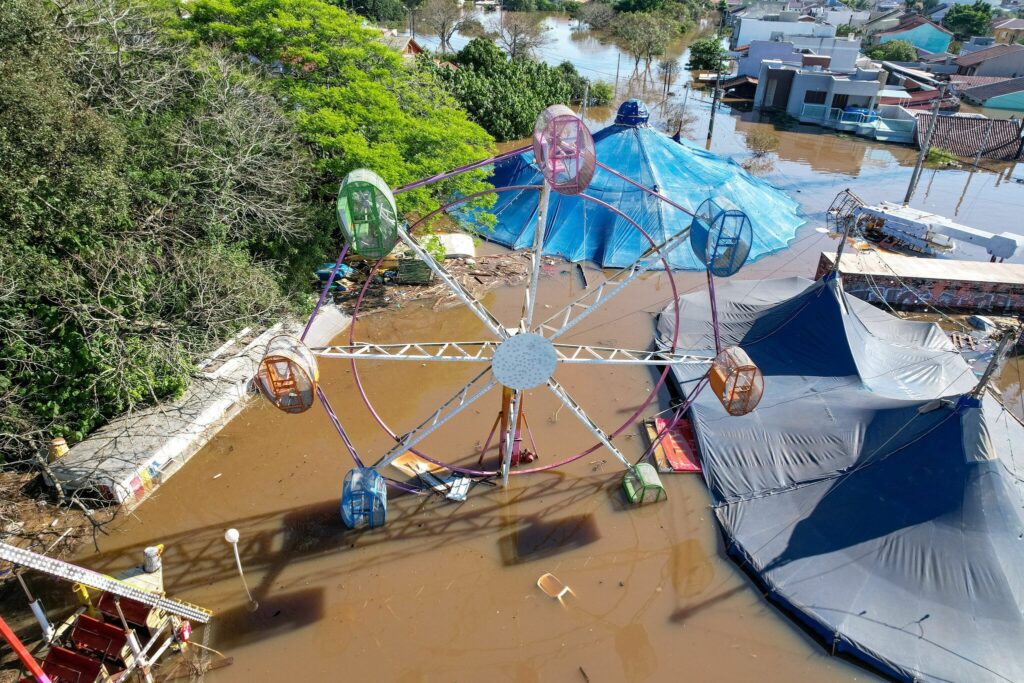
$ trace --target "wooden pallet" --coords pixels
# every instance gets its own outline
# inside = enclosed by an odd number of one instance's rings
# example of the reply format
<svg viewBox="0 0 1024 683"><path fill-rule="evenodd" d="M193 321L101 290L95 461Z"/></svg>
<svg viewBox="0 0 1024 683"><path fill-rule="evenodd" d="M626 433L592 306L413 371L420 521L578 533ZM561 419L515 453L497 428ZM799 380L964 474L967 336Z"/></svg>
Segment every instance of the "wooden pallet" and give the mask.
<svg viewBox="0 0 1024 683"><path fill-rule="evenodd" d="M696 448L696 443L689 420L685 418L681 418L672 430L662 438L661 442L655 446L653 453L656 467L660 473L695 473L701 471ZM649 442L654 443L659 433L665 429L670 421L662 418L656 418L644 422Z"/></svg>

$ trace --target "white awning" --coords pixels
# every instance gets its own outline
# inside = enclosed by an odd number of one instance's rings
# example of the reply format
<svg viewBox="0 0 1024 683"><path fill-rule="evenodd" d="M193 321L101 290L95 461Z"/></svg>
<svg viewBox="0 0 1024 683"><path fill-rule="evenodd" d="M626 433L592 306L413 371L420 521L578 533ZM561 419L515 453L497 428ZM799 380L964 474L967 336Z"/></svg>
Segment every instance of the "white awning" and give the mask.
<svg viewBox="0 0 1024 683"><path fill-rule="evenodd" d="M878 93L878 97L894 98L909 99L910 97L909 93L905 90L897 88L885 88Z"/></svg>

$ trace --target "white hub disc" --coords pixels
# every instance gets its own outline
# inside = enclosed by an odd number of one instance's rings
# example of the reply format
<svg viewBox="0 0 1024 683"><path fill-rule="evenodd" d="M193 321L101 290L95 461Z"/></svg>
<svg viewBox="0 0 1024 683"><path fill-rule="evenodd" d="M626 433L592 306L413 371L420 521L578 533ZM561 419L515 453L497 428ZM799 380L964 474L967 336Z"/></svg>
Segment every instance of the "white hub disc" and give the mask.
<svg viewBox="0 0 1024 683"><path fill-rule="evenodd" d="M502 385L511 389L524 390L545 384L554 372L557 364L557 355L552 343L543 336L533 333L520 333L510 337L502 342L495 351L492 360L492 370L495 377Z"/></svg>

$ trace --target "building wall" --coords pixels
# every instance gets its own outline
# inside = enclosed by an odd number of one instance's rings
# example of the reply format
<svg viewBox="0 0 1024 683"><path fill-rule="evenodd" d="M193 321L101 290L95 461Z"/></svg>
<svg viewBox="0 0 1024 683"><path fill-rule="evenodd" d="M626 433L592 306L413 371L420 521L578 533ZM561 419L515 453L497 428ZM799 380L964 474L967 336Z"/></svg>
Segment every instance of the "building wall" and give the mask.
<svg viewBox="0 0 1024 683"><path fill-rule="evenodd" d="M984 103L985 107L1019 111L1024 112L1024 90L1019 92L1002 95L991 98Z"/></svg>
<svg viewBox="0 0 1024 683"><path fill-rule="evenodd" d="M800 64L802 56L791 42L759 41L752 41L746 56L738 59L737 74L755 77L759 76L762 60L778 60L785 63Z"/></svg>
<svg viewBox="0 0 1024 683"><path fill-rule="evenodd" d="M829 25L795 21L791 22L775 21L769 21L757 19L741 18L738 27L734 32L730 43L733 50L736 46L749 44L755 41L770 41L773 34L781 33L788 37L793 36L804 36L835 37L837 27Z"/></svg>
<svg viewBox="0 0 1024 683"><path fill-rule="evenodd" d="M826 22L834 26L849 25L860 26L867 22L870 16L870 11L864 11L856 12L848 9L832 10L825 10L823 15Z"/></svg>
<svg viewBox="0 0 1024 683"><path fill-rule="evenodd" d="M1024 38L1024 29L996 29L994 34L995 36L996 42L1001 43L1010 44L1015 43L1022 38Z"/></svg>
<svg viewBox="0 0 1024 683"><path fill-rule="evenodd" d="M879 42L883 43L895 40L904 40L923 50L934 53L946 51L952 39L950 35L929 24L923 24L911 29L892 34L879 36Z"/></svg>
<svg viewBox="0 0 1024 683"><path fill-rule="evenodd" d="M809 49L817 54L827 55L831 57L830 67L832 71L841 73L852 72L856 71L856 61L859 57L861 42L859 38L852 39L829 37L811 37L804 36L787 38L798 49Z"/></svg>
<svg viewBox="0 0 1024 683"><path fill-rule="evenodd" d="M1013 78L1024 76L1024 49L1020 51L995 57L973 67L967 67L972 70L971 75L986 76L999 76Z"/></svg>
<svg viewBox="0 0 1024 683"><path fill-rule="evenodd" d="M922 299L937 307L965 312L991 313L1012 315L1024 312L1024 286L1000 283L965 282L957 280L906 278L898 279L886 273L869 276L852 273L843 273L843 286L847 293L872 303L884 302L896 308L920 309ZM831 270L831 261L823 254L819 261L815 279L819 279Z"/></svg>

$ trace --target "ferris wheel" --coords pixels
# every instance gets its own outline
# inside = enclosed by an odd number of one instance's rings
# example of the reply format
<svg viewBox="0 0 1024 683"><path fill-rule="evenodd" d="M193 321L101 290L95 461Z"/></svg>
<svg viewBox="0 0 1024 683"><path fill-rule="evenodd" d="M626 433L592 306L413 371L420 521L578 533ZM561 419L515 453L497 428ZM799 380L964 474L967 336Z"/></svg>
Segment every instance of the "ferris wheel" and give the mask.
<svg viewBox="0 0 1024 683"><path fill-rule="evenodd" d="M676 310L675 327L667 348L676 350L679 333L679 293L666 255L688 242L707 267L709 290L714 302L714 276L727 277L738 271L748 256L752 240L750 221L741 210L723 207L709 198L695 213L599 162L592 136L583 121L566 106L556 105L542 111L537 120L532 141L533 161L542 173L543 184L500 187L464 196L424 216L408 227L403 224L391 190L372 170L353 170L340 185L337 203L338 220L347 241L301 338L281 336L271 341L254 380L263 395L279 409L297 414L311 408L317 397L357 466L347 474L340 513L348 527L382 524L386 513L387 485L381 471L408 453L464 477L499 477L506 487L511 476L559 468L604 447L623 467L627 476L640 477L654 469L640 471L617 447L614 439L632 426L655 399L674 364L701 363L709 367L704 379L677 410L677 418L709 383L731 414L743 414L755 408L764 388L759 372L739 347L722 348L714 304L712 310L717 355L714 359L670 351L569 344L561 340L578 324L602 308L646 272L656 268L664 269ZM490 193L536 191L540 194L521 315L511 326L502 323L414 238L415 229L440 213ZM598 205L626 221L644 237L649 246L636 260L542 320L538 315L537 301L550 192L573 196ZM400 242L428 266L435 276L477 317L489 334L489 339L379 344L355 340L355 325L366 291L382 262ZM467 363L481 368L476 374L413 429L400 434L393 431L368 399L357 366L360 361ZM662 371L646 399L622 424L608 429L598 425L558 379L559 368L570 365L599 366L658 366ZM317 359L350 359L356 386L372 416L396 442L375 464L365 466L320 385ZM497 440L499 466L492 470L460 466L437 459L420 450L421 442L493 390L501 388L500 408L480 456ZM526 466L533 458L523 439L528 438L536 451L523 406L526 391L546 388L596 440L589 448L556 462ZM348 344L311 348L302 343L346 255L351 251L375 262L356 301ZM641 225L614 206L585 193L598 167L694 218L690 227L658 243ZM426 185L526 151L527 147L414 183L398 191Z"/></svg>

